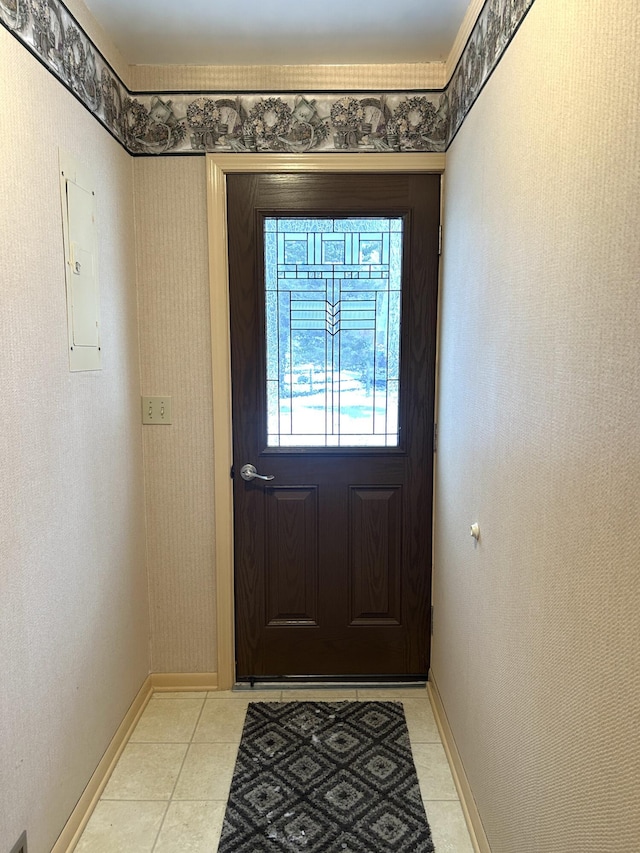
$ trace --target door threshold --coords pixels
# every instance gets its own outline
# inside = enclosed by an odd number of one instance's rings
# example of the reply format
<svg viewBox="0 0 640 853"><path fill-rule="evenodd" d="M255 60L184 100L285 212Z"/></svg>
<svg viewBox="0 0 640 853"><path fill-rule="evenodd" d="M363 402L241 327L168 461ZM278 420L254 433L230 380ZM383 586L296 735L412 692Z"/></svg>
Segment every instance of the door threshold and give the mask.
<svg viewBox="0 0 640 853"><path fill-rule="evenodd" d="M248 681L236 682L232 688L232 692L249 692L253 690L265 691L286 689L291 690L297 690L384 689L411 689L422 690L426 688L427 680L395 681L360 680L317 681L313 680L306 681L283 679L273 679L263 680L255 678L252 683Z"/></svg>

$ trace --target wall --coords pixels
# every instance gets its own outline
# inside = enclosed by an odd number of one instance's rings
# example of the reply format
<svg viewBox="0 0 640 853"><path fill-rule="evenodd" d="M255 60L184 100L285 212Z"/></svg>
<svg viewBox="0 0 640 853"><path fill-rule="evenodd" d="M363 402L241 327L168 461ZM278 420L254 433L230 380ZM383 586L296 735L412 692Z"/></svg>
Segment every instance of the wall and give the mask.
<svg viewBox="0 0 640 853"><path fill-rule="evenodd" d="M215 609L212 399L205 157L141 159L134 160L136 233L143 395L172 395L172 425L143 428L151 633L151 669L158 672L213 672L217 671Z"/></svg>
<svg viewBox="0 0 640 853"><path fill-rule="evenodd" d="M640 833L640 667L640 536L640 333L640 249L640 131L638 115L640 11L635 0L618 3L537 0L448 152L445 202L438 458L436 490L433 672L494 853L521 853L636 850ZM482 532L475 547L468 526L477 519Z"/></svg>
<svg viewBox="0 0 640 853"><path fill-rule="evenodd" d="M48 852L148 672L148 610L145 559L132 178L132 159L64 88L5 30L0 27L0 190L3 201L0 211L0 372L2 392L0 515L0 844L6 851L26 827L30 853ZM95 373L68 372L66 304L58 164L59 145L93 171L97 198L103 370Z"/></svg>

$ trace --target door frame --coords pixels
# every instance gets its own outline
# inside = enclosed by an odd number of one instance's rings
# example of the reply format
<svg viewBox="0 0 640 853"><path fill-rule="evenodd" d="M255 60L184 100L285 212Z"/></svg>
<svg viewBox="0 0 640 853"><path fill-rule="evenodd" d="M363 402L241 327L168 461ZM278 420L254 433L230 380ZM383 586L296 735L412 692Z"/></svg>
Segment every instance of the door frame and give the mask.
<svg viewBox="0 0 640 853"><path fill-rule="evenodd" d="M230 474L232 459L231 373L226 175L232 173L302 173L307 172L394 173L443 173L445 169L445 154L434 153L326 154L206 154L211 338L213 422L214 536L216 595L217 680L218 690L229 690L235 682L235 646L233 522L233 484Z"/></svg>

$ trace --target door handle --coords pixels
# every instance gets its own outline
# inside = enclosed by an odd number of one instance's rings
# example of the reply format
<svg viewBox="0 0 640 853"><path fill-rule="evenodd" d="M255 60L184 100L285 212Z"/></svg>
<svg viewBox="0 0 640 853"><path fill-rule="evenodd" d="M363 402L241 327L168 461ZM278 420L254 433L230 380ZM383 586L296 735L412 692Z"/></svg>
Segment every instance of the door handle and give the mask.
<svg viewBox="0 0 640 853"><path fill-rule="evenodd" d="M240 475L246 481L251 481L255 479L261 479L259 480L269 481L274 479L274 475L264 475L258 474L254 465L247 463L241 468Z"/></svg>

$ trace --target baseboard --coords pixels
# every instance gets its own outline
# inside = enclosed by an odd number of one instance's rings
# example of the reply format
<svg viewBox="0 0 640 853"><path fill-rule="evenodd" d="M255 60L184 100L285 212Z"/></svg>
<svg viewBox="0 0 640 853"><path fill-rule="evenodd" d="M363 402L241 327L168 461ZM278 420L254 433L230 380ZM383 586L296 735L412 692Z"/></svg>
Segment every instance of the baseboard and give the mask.
<svg viewBox="0 0 640 853"><path fill-rule="evenodd" d="M72 853L84 829L133 730L152 695L151 677L147 677L118 728L68 820L53 847L50 853Z"/></svg>
<svg viewBox="0 0 640 853"><path fill-rule="evenodd" d="M432 672L430 672L427 687L432 708L445 750L452 772L475 853L491 853L490 847L470 785L448 721L444 707Z"/></svg>
<svg viewBox="0 0 640 853"><path fill-rule="evenodd" d="M150 681L154 692L206 691L214 691L218 690L218 674L214 672L209 672L205 673L152 673L150 676Z"/></svg>

